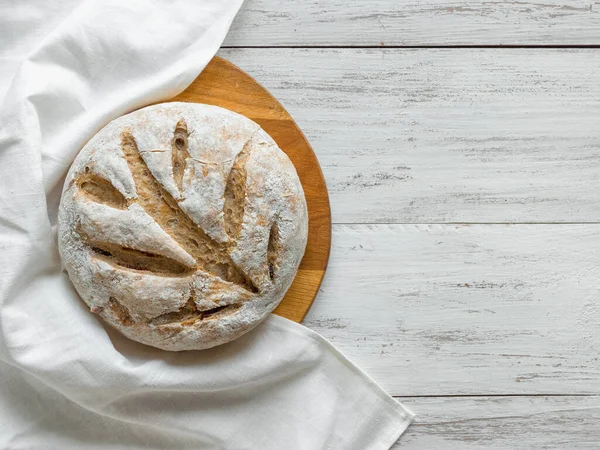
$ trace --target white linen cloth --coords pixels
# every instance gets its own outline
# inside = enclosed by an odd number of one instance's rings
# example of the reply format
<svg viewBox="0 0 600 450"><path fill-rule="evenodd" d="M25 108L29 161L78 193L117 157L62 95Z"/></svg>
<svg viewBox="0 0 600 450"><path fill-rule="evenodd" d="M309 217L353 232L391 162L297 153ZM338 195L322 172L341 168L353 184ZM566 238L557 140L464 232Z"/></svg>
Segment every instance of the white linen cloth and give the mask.
<svg viewBox="0 0 600 450"><path fill-rule="evenodd" d="M179 449L388 449L410 423L413 416L318 335L302 326L273 315L242 339L214 349L198 352L168 353L131 342L102 325L81 302L60 265L56 242L56 217L63 179L74 157L87 140L113 118L150 103L169 99L187 87L215 54L243 0L135 0L80 1L76 0L1 0L0 9L0 449L160 448Z"/></svg>

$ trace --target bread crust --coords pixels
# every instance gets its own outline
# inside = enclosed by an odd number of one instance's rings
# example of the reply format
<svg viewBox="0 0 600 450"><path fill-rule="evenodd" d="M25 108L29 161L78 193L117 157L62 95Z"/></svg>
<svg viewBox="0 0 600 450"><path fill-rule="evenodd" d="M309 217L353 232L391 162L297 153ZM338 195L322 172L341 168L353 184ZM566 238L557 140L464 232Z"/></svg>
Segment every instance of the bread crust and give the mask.
<svg viewBox="0 0 600 450"><path fill-rule="evenodd" d="M294 166L269 135L250 119L220 107L191 103L164 103L142 109L114 120L93 137L77 156L67 175L59 208L58 241L62 261L76 289L91 311L129 338L154 347L174 351L205 349L233 340L253 328L277 306L292 282L305 250L308 231L308 213L303 191Z"/></svg>

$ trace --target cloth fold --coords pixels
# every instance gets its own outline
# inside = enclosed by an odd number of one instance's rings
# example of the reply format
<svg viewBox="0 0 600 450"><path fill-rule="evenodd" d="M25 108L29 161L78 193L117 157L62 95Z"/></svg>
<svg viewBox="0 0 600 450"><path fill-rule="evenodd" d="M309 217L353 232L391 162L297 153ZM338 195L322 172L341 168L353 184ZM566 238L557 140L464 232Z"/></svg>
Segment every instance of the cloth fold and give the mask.
<svg viewBox="0 0 600 450"><path fill-rule="evenodd" d="M411 422L413 415L387 394L321 337L302 326L274 315L240 340L203 352L167 353L132 342L98 322L79 299L61 266L56 245L56 217L64 175L83 144L111 119L150 103L168 100L188 86L217 52L242 1L213 0L61 1L55 2L12 0L0 4L0 320L0 448L64 448L349 449L388 449Z"/></svg>

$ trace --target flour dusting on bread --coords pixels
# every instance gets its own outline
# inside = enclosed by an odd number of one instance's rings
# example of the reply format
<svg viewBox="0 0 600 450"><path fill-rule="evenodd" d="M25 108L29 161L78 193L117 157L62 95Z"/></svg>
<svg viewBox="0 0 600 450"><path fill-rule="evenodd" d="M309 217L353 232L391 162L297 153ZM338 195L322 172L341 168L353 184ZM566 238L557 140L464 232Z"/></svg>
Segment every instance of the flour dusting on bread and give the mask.
<svg viewBox="0 0 600 450"><path fill-rule="evenodd" d="M308 228L307 209L303 191L294 166L269 135L250 119L216 106L188 103L165 103L145 108L114 120L89 141L76 158L66 178L59 211L59 251L73 284L92 312L133 340L162 349L176 351L208 348L233 340L253 328L277 306L292 282L305 250Z"/></svg>

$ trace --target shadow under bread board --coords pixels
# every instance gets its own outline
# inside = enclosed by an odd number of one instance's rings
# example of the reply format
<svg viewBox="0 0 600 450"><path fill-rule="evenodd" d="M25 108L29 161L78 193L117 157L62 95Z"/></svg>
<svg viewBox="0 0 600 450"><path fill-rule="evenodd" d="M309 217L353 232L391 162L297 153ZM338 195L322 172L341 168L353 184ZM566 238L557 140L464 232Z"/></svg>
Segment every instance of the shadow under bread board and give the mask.
<svg viewBox="0 0 600 450"><path fill-rule="evenodd" d="M310 145L292 118L279 102L255 80L236 66L219 57L214 57L197 79L183 92L170 101L195 102L219 106L246 116L260 125L275 141L291 160L297 171L303 187L308 207L309 219L309 232L306 250L297 274L290 288L274 313L297 322L301 322L315 299L324 276L328 261L331 243L331 214L326 184L318 161Z"/></svg>

